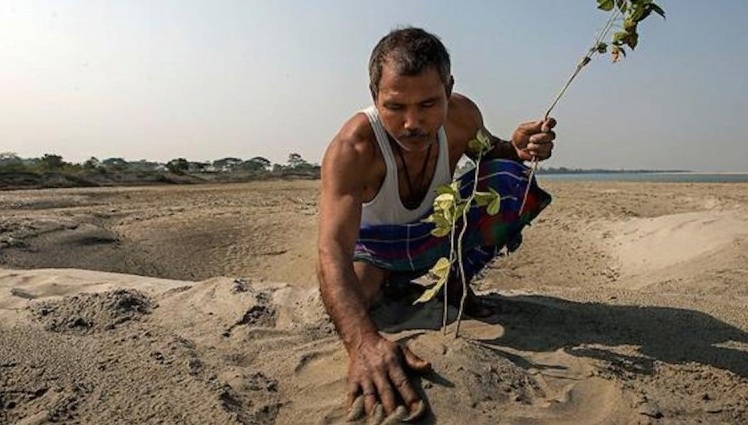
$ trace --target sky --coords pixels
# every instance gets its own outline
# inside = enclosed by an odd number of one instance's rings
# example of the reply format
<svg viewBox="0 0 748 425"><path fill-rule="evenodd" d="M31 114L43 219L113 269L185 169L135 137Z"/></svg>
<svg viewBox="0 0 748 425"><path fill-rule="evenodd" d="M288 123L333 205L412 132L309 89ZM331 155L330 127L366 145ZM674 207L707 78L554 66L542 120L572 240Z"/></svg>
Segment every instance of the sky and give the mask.
<svg viewBox="0 0 748 425"><path fill-rule="evenodd" d="M345 120L370 104L367 64L372 47L391 29L405 25L420 26L440 36L451 53L455 90L473 99L480 107L489 131L506 139L518 123L540 119L607 18L593 0L463 0L386 0L365 2L337 0L130 0L124 1L0 0L0 152L14 152L25 158L54 153L71 162L115 157L164 161L180 157L200 162L231 156L247 159L258 155L283 164L292 152L312 163L321 162L325 148ZM665 21L654 15L640 24L640 45L622 61L614 65L608 56L596 57L579 75L552 114L558 121L556 150L547 167L627 169L685 169L697 171L748 171L748 38L743 27L748 8L745 0L656 0L668 13Z"/></svg>

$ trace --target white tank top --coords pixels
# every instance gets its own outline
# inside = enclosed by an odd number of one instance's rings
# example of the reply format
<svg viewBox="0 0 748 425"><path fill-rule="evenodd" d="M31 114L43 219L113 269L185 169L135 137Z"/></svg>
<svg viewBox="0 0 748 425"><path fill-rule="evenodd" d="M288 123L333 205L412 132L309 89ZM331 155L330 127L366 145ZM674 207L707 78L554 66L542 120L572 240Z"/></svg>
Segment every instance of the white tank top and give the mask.
<svg viewBox="0 0 748 425"><path fill-rule="evenodd" d="M417 208L411 210L404 206L400 198L398 183L398 173L396 161L386 131L383 126L376 108L372 106L362 111L367 116L376 136L377 141L385 161L386 167L386 175L378 192L372 201L362 204L361 226L388 224L401 224L412 223L421 218L432 208L437 187L451 182L447 137L443 127L438 130L438 155L436 168L430 185L423 201Z"/></svg>

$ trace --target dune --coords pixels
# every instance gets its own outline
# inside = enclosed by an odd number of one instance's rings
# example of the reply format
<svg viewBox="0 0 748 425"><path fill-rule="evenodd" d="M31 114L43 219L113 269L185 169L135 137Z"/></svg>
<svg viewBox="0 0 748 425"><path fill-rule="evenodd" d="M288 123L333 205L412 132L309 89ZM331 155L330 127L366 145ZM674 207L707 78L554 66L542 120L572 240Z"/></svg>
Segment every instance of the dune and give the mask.
<svg viewBox="0 0 748 425"><path fill-rule="evenodd" d="M713 267L717 264L727 262L727 268L731 266L740 254L738 246L748 239L748 222L745 217L735 212L727 211L708 211L701 211L668 215L652 218L638 218L616 223L609 228L609 235L617 235L610 240L615 257L618 259L620 272L626 280L639 282L638 286L659 282L665 274L669 279L678 279Z"/></svg>
<svg viewBox="0 0 748 425"><path fill-rule="evenodd" d="M267 182L193 188L87 189L5 192L0 200L0 418L0 424L76 423L95 424L167 423L183 424L346 424L344 399L347 356L324 310L313 277L315 182ZM385 335L404 344L433 364L433 373L411 377L429 409L423 424L597 424L748 423L748 192L745 185L698 185L618 183L549 183L555 202L526 233L522 249L497 261L476 284L496 312L489 319L464 319L456 339L456 312L450 308L446 333L441 328L443 307L438 300L417 307L398 299L386 299L371 312ZM397 423L394 417L381 418L380 423Z"/></svg>

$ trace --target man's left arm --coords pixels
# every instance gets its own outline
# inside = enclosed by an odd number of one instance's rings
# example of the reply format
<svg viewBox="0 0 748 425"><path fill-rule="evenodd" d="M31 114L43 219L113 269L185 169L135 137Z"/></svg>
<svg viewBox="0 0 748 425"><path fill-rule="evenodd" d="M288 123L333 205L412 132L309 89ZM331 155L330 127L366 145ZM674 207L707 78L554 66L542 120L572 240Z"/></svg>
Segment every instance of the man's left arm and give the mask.
<svg viewBox="0 0 748 425"><path fill-rule="evenodd" d="M484 157L487 159L507 159L519 161L542 160L548 159L551 155L554 144L555 136L553 129L557 123L552 117L541 121L537 121L521 123L513 133L511 140L503 140L493 135L483 127L483 131L490 137L493 147Z"/></svg>
<svg viewBox="0 0 748 425"><path fill-rule="evenodd" d="M483 158L490 159L508 159L517 161L544 160L550 158L556 136L553 129L556 125L555 119L549 118L542 120L522 123L514 130L511 140L504 140L491 134L485 127L481 111L475 103L465 96L456 93L453 94L454 110L451 111L460 123L460 127L467 131L468 139L475 137L479 130L484 132L491 140L493 147Z"/></svg>

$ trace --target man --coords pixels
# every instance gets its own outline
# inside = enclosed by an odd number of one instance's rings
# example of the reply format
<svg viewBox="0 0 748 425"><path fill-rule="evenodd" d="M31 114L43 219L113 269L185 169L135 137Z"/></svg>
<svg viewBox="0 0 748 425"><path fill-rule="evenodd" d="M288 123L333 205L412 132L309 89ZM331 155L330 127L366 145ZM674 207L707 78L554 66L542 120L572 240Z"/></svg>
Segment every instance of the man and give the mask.
<svg viewBox="0 0 748 425"><path fill-rule="evenodd" d="M468 143L481 130L491 138L493 146L487 157L509 159L501 167L515 167L514 178L528 184L521 161L549 158L553 145L553 119L520 124L508 142L487 133L479 108L465 96L452 92L453 83L448 52L437 37L419 28L404 28L393 31L382 39L373 50L369 65L370 89L375 105L349 119L330 143L323 160L320 207L318 273L322 300L349 354L347 399L349 408L355 399L363 396L366 414L372 414L379 403L389 415L400 405L418 415L423 405L404 371L427 372L431 366L408 349L381 336L368 311L380 294L385 283L405 271L426 273L434 256L421 256L416 259L408 253L397 259L390 248L378 248L363 234L383 228L384 241L405 226L429 226L421 221L432 206L437 186L450 182L458 161L468 150ZM491 248L472 251L492 258L505 243L489 236L477 244ZM442 251L449 249L449 238L431 239L429 246L439 246ZM471 292L469 305L475 313L481 313L479 304ZM536 202L535 210L543 209L548 198ZM514 223L520 223L519 214L514 214ZM484 260L470 275L486 264ZM393 264L407 263L404 269Z"/></svg>

